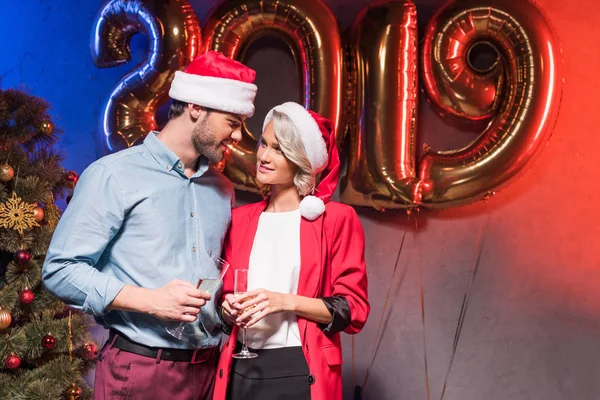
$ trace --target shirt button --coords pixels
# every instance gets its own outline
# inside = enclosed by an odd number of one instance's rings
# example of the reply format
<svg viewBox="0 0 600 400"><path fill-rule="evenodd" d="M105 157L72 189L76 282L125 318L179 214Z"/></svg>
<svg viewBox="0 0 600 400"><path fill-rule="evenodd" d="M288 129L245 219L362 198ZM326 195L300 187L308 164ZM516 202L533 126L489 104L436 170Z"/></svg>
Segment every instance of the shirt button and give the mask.
<svg viewBox="0 0 600 400"><path fill-rule="evenodd" d="M178 162L177 167L181 169L183 167L181 163L179 163Z"/></svg>
<svg viewBox="0 0 600 400"><path fill-rule="evenodd" d="M193 247L192 250L194 252L196 252L196 247Z"/></svg>
<svg viewBox="0 0 600 400"><path fill-rule="evenodd" d="M190 215L192 217L194 217L195 214L193 213L195 212L191 212Z"/></svg>
<svg viewBox="0 0 600 400"><path fill-rule="evenodd" d="M219 374L219 378L222 378L223 376L223 369L220 369Z"/></svg>
<svg viewBox="0 0 600 400"><path fill-rule="evenodd" d="M309 385L313 385L314 384L316 379L315 378L312 374L308 376L308 381Z"/></svg>

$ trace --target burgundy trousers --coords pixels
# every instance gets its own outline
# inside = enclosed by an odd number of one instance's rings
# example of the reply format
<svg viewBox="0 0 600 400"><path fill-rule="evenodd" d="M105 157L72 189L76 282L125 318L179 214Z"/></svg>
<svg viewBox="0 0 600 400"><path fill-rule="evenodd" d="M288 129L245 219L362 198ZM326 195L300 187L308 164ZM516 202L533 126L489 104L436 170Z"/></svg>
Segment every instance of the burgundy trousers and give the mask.
<svg viewBox="0 0 600 400"><path fill-rule="evenodd" d="M132 399L205 400L212 400L216 368L219 356L219 350L207 351L205 359L198 359L195 363L176 361L167 361L138 355L121 350L107 343L103 348L98 358L95 377L94 394L94 400Z"/></svg>

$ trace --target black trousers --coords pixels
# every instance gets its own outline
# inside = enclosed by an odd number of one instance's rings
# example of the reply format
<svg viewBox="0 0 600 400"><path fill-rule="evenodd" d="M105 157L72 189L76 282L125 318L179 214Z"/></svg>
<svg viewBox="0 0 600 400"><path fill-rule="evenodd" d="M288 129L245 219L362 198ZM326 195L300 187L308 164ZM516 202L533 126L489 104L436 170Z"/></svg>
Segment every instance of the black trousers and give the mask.
<svg viewBox="0 0 600 400"><path fill-rule="evenodd" d="M282 400L310 400L309 368L300 346L274 349L260 350L250 349L259 355L253 359L233 359L232 368L227 394L227 400ZM241 343L237 342L236 353L241 350Z"/></svg>

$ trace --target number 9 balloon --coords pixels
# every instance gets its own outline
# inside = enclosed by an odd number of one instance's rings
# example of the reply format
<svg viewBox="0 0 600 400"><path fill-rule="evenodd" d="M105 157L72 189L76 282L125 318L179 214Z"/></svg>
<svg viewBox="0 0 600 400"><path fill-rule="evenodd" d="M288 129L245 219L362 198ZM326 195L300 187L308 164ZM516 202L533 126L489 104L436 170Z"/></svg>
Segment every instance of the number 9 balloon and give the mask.
<svg viewBox="0 0 600 400"><path fill-rule="evenodd" d="M446 207L475 201L503 187L514 177L518 175L547 141L557 119L562 91L561 52L556 34L538 7L528 1L494 0L492 6L488 0L463 0L449 2L434 15L427 28L421 58L424 87L431 102L443 115L466 120L475 120L493 115L487 129L472 143L463 149L447 152L430 152L423 157L419 167L424 205L435 207ZM468 53L481 42L488 43L496 49L500 59L490 71L477 71L469 62Z"/></svg>

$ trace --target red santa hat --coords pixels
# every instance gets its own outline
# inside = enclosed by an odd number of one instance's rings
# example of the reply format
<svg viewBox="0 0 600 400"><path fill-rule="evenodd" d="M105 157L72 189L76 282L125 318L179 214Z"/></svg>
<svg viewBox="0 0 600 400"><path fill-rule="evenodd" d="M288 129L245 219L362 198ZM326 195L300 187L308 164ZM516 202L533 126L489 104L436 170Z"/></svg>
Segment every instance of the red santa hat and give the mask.
<svg viewBox="0 0 600 400"><path fill-rule="evenodd" d="M236 61L231 59L216 51L210 51L197 57L182 71L176 71L168 95L173 99L206 107L225 112L251 117L255 110L253 102L257 91L257 86L253 84L256 74L254 70Z"/></svg>
<svg viewBox="0 0 600 400"><path fill-rule="evenodd" d="M311 221L317 219L325 210L325 203L329 201L334 193L338 183L340 162L335 139L335 134L332 122L312 111L306 109L298 103L288 102L275 107L267 114L263 126L263 130L272 119L275 110L288 116L297 129L314 174L321 172L321 179L315 190L314 195L305 196L300 204L300 211L302 216Z"/></svg>

